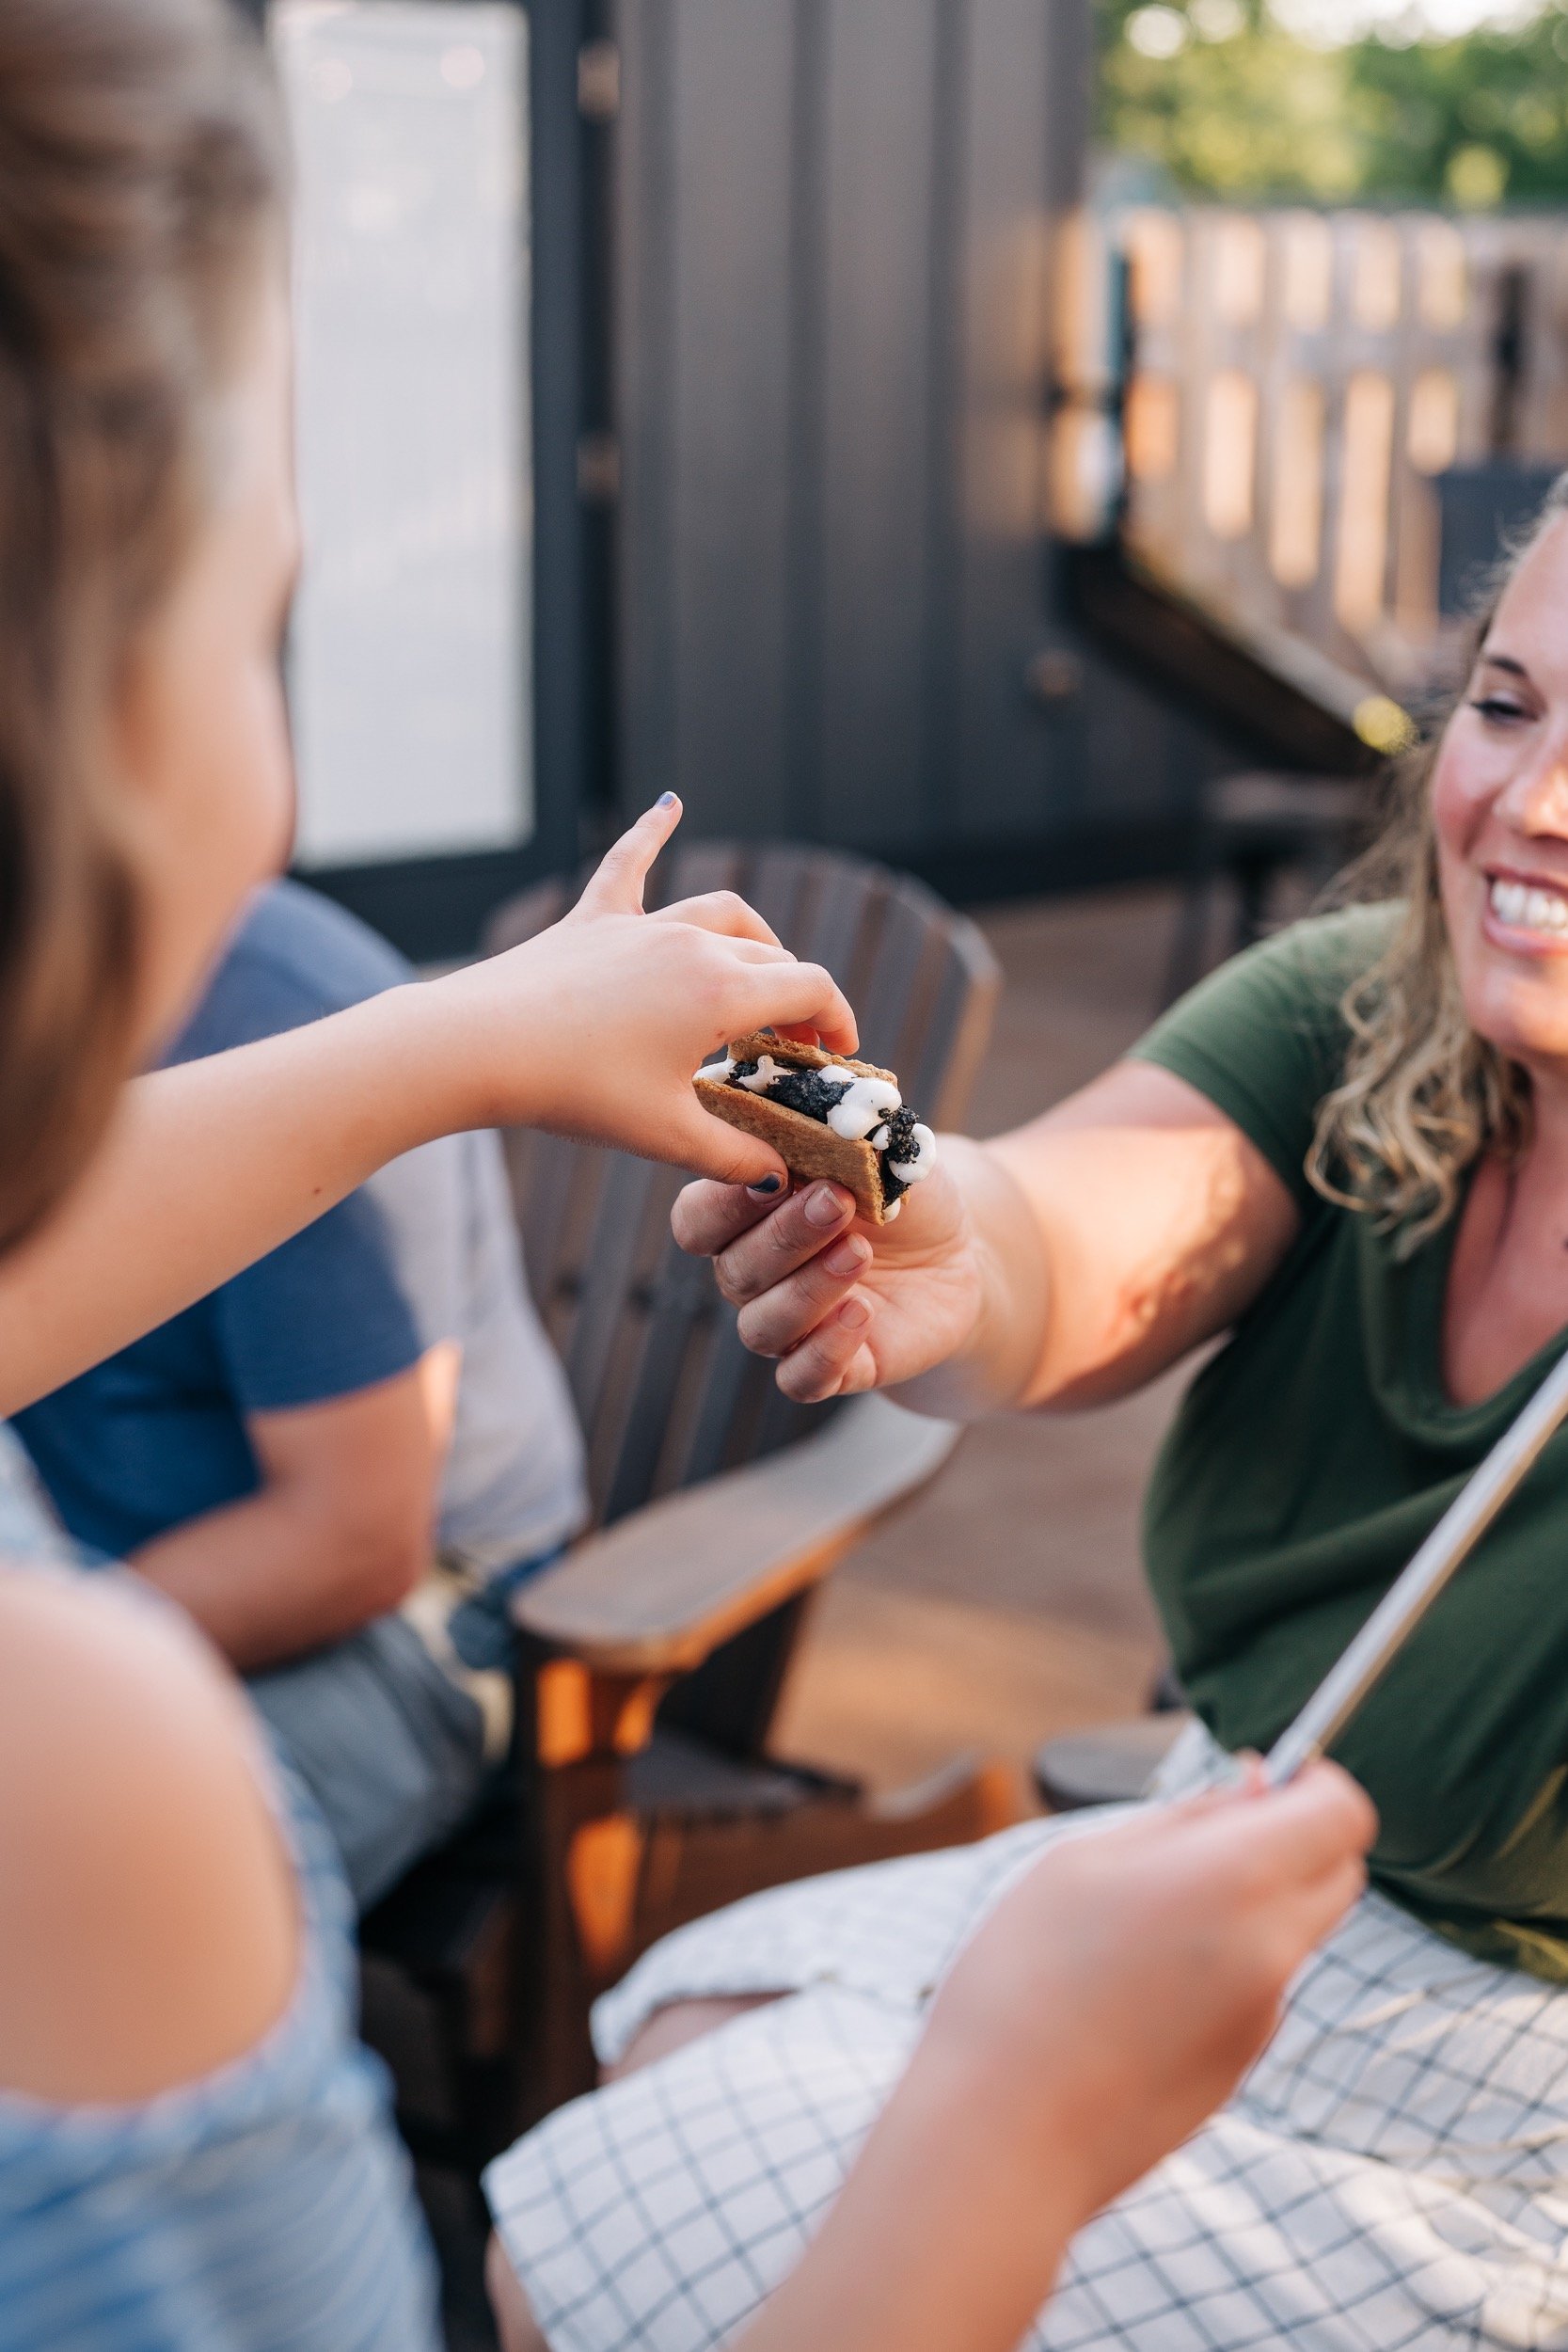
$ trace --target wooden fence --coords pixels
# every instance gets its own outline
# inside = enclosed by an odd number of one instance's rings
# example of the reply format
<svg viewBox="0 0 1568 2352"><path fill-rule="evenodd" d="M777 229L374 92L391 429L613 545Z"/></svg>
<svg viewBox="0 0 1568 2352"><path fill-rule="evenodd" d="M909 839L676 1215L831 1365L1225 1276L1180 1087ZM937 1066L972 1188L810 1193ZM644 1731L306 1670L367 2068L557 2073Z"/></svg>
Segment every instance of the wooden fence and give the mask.
<svg viewBox="0 0 1568 2352"><path fill-rule="evenodd" d="M1462 221L1438 216L1139 208L1069 223L1058 373L1065 391L1053 473L1057 524L1071 532L1121 477L1131 540L1159 566L1237 615L1286 628L1396 691L1409 687L1441 647L1435 475L1500 455L1537 465L1568 461L1568 218L1544 215Z"/></svg>

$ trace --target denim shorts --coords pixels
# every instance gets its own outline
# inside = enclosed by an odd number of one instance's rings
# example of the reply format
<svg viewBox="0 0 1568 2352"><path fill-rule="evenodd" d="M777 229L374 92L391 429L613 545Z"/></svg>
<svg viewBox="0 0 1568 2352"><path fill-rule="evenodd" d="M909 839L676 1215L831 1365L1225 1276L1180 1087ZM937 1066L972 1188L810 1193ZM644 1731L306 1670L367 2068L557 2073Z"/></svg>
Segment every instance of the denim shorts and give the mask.
<svg viewBox="0 0 1568 2352"><path fill-rule="evenodd" d="M376 1620L340 1643L251 1678L249 1692L283 1757L309 1788L334 1836L357 1906L363 1913L420 1858L451 1836L478 1801L493 1768L486 1762L483 1718L478 1703L442 1670L411 1626L393 1613Z"/></svg>
<svg viewBox="0 0 1568 2352"><path fill-rule="evenodd" d="M385 1615L341 1642L249 1679L249 1692L283 1757L310 1791L334 1836L358 1908L366 1911L420 1858L449 1839L477 1804L497 1767L496 1725L468 1687L510 1673L515 1645L508 1606L513 1592L561 1556L562 1547L496 1573L464 1596L445 1617L444 1641L432 1645L402 1613ZM451 1652L444 1666L436 1650Z"/></svg>

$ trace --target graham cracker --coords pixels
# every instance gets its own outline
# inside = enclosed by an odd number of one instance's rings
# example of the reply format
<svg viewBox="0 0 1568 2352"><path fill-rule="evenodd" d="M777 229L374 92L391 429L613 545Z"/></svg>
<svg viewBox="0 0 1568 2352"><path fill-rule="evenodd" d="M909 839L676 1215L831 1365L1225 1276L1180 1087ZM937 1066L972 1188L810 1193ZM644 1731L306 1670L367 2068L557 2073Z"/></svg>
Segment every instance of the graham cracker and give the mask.
<svg viewBox="0 0 1568 2352"><path fill-rule="evenodd" d="M733 1061L758 1060L766 1053L777 1062L811 1069L842 1067L862 1077L879 1078L896 1087L899 1083L895 1073L867 1062L845 1057L817 1046L780 1038L768 1030L760 1030L731 1041L726 1050Z"/></svg>

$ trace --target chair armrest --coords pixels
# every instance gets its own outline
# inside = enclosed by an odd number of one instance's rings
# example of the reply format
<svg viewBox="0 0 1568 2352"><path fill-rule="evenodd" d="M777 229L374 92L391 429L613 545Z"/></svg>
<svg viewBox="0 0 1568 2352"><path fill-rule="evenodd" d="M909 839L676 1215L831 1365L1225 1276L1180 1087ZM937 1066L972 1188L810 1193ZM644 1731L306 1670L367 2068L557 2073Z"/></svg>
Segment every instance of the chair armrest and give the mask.
<svg viewBox="0 0 1568 2352"><path fill-rule="evenodd" d="M956 1424L917 1416L879 1395L850 1402L821 1432L763 1461L665 1497L578 1544L563 1562L524 1585L513 1603L514 1621L525 1632L604 1672L660 1675L689 1672L727 1639L818 1579L881 1513L929 1479L948 1457L960 1432Z"/></svg>

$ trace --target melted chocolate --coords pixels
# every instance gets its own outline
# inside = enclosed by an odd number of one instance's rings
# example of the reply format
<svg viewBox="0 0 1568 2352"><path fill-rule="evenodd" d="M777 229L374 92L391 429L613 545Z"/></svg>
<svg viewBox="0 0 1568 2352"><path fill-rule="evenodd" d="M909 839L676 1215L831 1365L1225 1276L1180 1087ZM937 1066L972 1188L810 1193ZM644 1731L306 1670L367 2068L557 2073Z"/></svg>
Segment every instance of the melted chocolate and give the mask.
<svg viewBox="0 0 1568 2352"><path fill-rule="evenodd" d="M900 1197L910 1187L894 1174L890 1164L895 1161L909 1163L916 1156L913 1141L913 1130L917 1122L915 1113L907 1105L891 1115L887 1121L889 1140L879 1159L882 1182L884 1200L890 1201Z"/></svg>
<svg viewBox="0 0 1568 2352"><path fill-rule="evenodd" d="M768 1089L768 1099L775 1101L819 1123L827 1124L829 1112L843 1098L843 1086L825 1082L823 1074L815 1069L786 1066Z"/></svg>

